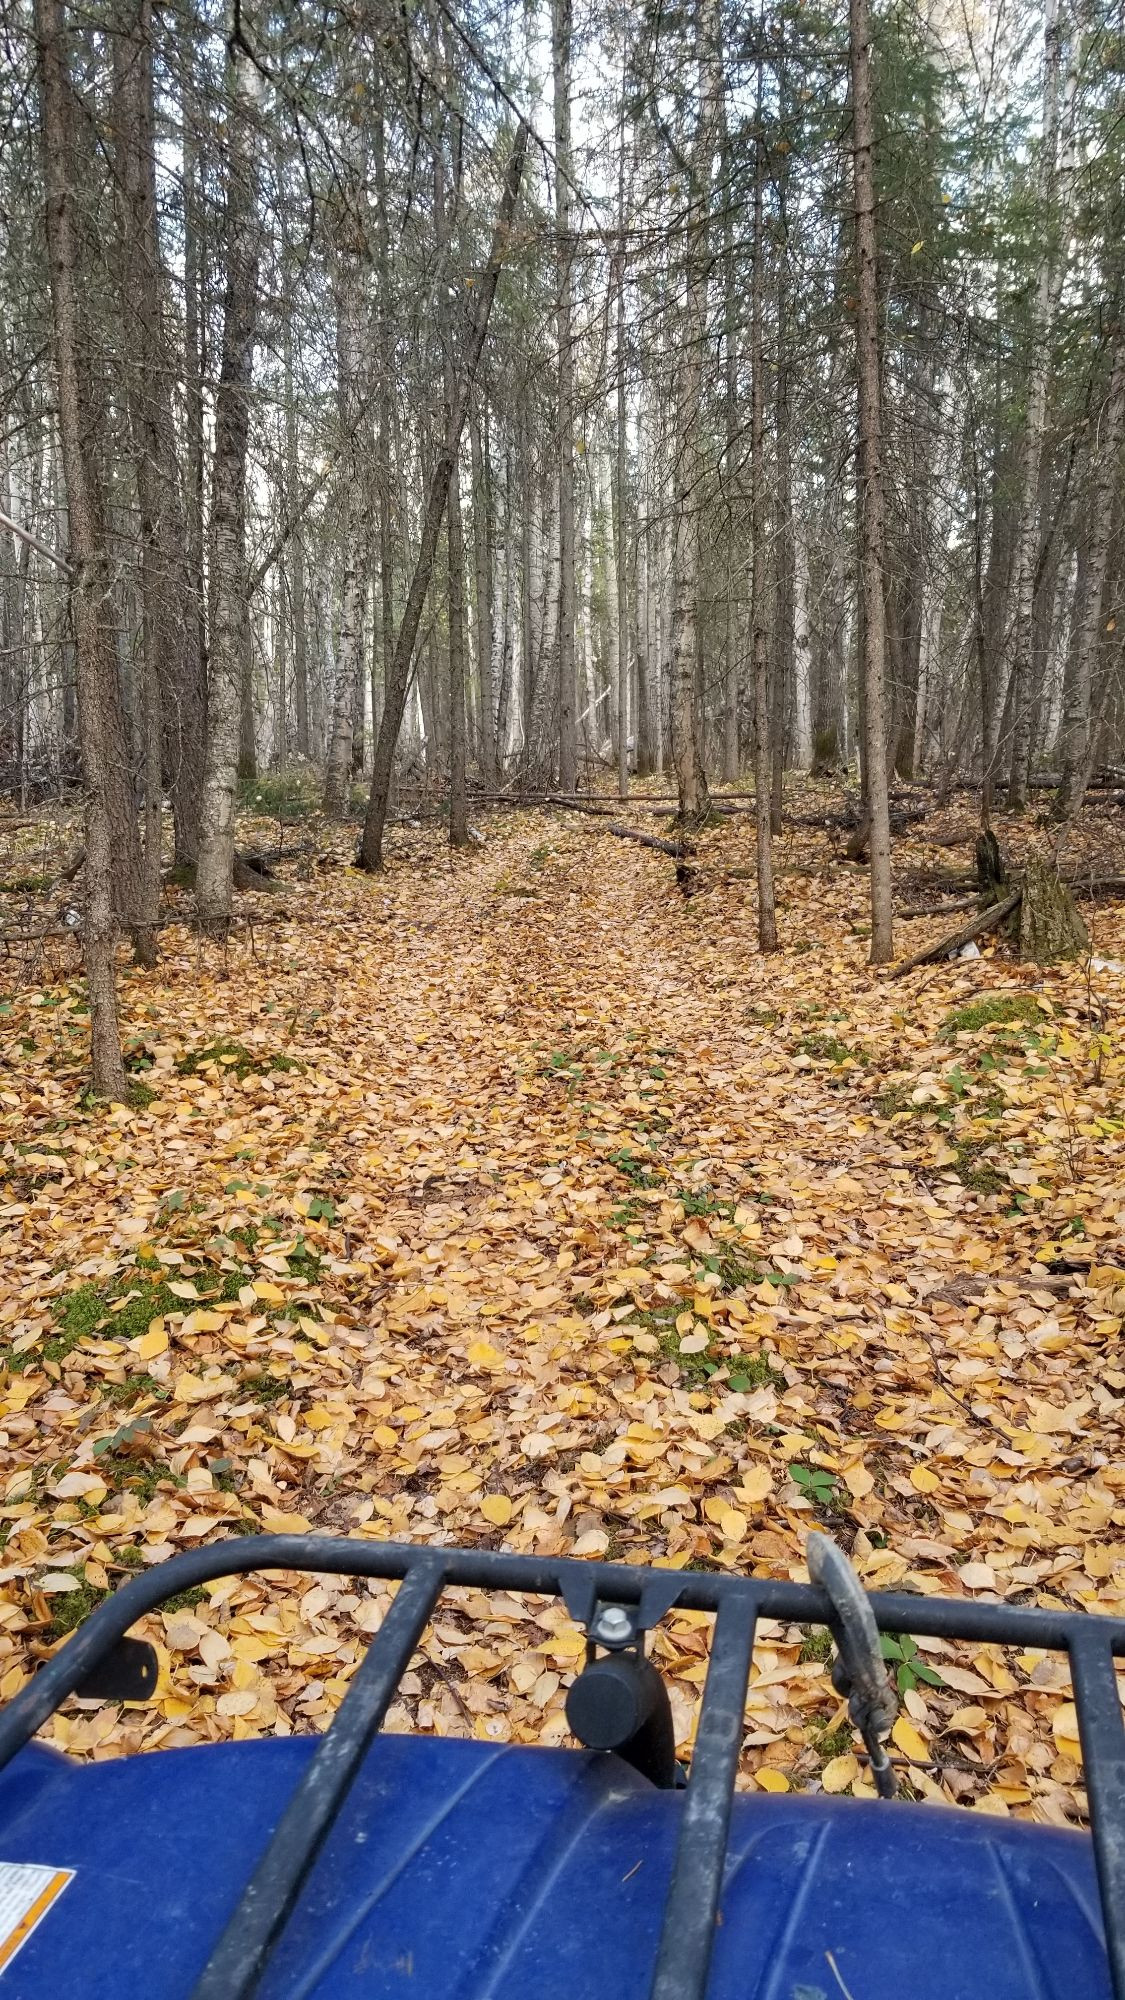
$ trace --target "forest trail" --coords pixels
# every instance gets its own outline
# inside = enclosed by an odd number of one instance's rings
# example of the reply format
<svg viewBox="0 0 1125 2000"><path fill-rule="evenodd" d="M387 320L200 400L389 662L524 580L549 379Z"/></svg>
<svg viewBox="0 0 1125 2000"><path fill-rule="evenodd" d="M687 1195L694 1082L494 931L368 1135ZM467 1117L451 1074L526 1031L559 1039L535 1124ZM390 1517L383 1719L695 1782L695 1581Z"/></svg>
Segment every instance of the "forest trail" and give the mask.
<svg viewBox="0 0 1125 2000"><path fill-rule="evenodd" d="M1021 967L999 949L893 983L866 968L867 885L814 830L778 842L779 956L754 951L753 819L732 819L700 840L698 893L682 897L670 862L557 812L486 816L481 848L452 857L437 827L396 826L385 878L354 873L340 833L333 865L242 905L263 917L221 949L173 926L156 973L122 976L122 1026L143 1101L128 1109L83 1103L85 1029L72 947L64 941L0 1011L0 1331L13 1350L0 1395L5 1459L0 1691L131 1568L214 1535L287 1526L801 1574L803 1535L819 1519L841 1538L869 1584L1121 1610L1125 1265L1125 1090L1120 973ZM322 1725L385 1601L332 1579L288 1584L228 1580L150 1624L164 1672L152 1709L73 1708L50 1725L55 1740L94 1753ZM929 1643L897 1667L905 1701L894 1750L918 1792L1061 1821L1081 1812L1081 1772L1063 1663ZM391 1724L558 1741L580 1639L561 1610L480 1598L441 1615ZM755 1656L744 1773L766 1787L864 1788L842 1712L808 1635L776 1627ZM706 1619L683 1613L655 1638L685 1743L706 1663ZM971 851L971 811L954 806L895 847L899 871L948 869ZM1072 853L1116 857L1118 813L1089 807ZM1125 960L1125 909L1097 905L1090 920L1099 957Z"/></svg>

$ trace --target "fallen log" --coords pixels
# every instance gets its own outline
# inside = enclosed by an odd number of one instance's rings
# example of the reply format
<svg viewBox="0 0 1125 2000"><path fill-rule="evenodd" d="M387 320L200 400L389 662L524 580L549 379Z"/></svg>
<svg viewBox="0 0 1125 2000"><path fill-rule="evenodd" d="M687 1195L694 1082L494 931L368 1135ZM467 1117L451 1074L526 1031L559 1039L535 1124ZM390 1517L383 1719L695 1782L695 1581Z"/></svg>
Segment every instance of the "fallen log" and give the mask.
<svg viewBox="0 0 1125 2000"><path fill-rule="evenodd" d="M676 843L615 823L607 824L606 831L615 837L634 841L643 846L669 855L680 860L694 850L684 842Z"/></svg>
<svg viewBox="0 0 1125 2000"><path fill-rule="evenodd" d="M897 979L927 963L946 957L995 927L1016 910L1022 899L1022 887L1015 890L1003 900L990 906L957 931L950 933L892 969L891 977Z"/></svg>
<svg viewBox="0 0 1125 2000"><path fill-rule="evenodd" d="M1125 896L1125 875L1112 875L1085 879L1065 878L1072 893L1076 898L1094 900L1102 896Z"/></svg>
<svg viewBox="0 0 1125 2000"><path fill-rule="evenodd" d="M610 816L608 810L591 802L566 795L553 795L549 794L544 796L542 803L561 809L573 811L594 817L606 819Z"/></svg>
<svg viewBox="0 0 1125 2000"><path fill-rule="evenodd" d="M681 842L672 842L610 820L608 812L592 804L562 795L549 795L544 802L564 809L576 811L604 822L604 830L615 837L633 841L647 848L664 853L681 861L692 849L688 844Z"/></svg>

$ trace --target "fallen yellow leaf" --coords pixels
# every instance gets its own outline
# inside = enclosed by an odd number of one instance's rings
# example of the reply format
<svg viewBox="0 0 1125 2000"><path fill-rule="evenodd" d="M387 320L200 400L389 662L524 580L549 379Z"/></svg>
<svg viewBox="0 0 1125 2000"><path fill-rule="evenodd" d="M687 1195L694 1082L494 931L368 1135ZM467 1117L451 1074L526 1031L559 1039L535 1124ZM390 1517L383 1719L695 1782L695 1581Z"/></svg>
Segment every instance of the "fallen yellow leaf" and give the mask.
<svg viewBox="0 0 1125 2000"><path fill-rule="evenodd" d="M895 1744L904 1755L919 1762L931 1762L931 1755L929 1747L915 1726L906 1716L900 1715L895 1722L892 1732L892 1738Z"/></svg>
<svg viewBox="0 0 1125 2000"><path fill-rule="evenodd" d="M741 1497L750 1505L758 1505L770 1495L773 1489L773 1476L768 1466L762 1463L747 1468L743 1474L738 1490Z"/></svg>
<svg viewBox="0 0 1125 2000"><path fill-rule="evenodd" d="M762 1766L755 1774L755 1781L759 1788L772 1793L787 1793L790 1789L790 1781L786 1774L772 1766Z"/></svg>
<svg viewBox="0 0 1125 2000"><path fill-rule="evenodd" d="M1052 1734L1060 1752L1073 1758L1075 1762L1081 1762L1082 1756L1077 1717L1076 1704L1068 1702L1055 1709L1051 1719Z"/></svg>
<svg viewBox="0 0 1125 2000"><path fill-rule="evenodd" d="M279 1534L307 1533L310 1528L310 1521L299 1512L283 1512L263 1504L261 1515L263 1525L268 1532Z"/></svg>
<svg viewBox="0 0 1125 2000"><path fill-rule="evenodd" d="M851 1751L832 1758L825 1766L821 1773L821 1786L826 1793L841 1793L857 1780L860 1774L860 1767L856 1757Z"/></svg>
<svg viewBox="0 0 1125 2000"><path fill-rule="evenodd" d="M492 1344L485 1342L474 1342L468 1347L467 1356L470 1365L493 1370L504 1367L504 1357Z"/></svg>
<svg viewBox="0 0 1125 2000"><path fill-rule="evenodd" d="M875 1484L873 1476L865 1466L858 1462L845 1468L841 1476L853 1498L862 1499L872 1492Z"/></svg>
<svg viewBox="0 0 1125 2000"><path fill-rule="evenodd" d="M936 1491L941 1483L940 1479L927 1467L919 1465L912 1468L909 1475L910 1483L916 1491L924 1494Z"/></svg>

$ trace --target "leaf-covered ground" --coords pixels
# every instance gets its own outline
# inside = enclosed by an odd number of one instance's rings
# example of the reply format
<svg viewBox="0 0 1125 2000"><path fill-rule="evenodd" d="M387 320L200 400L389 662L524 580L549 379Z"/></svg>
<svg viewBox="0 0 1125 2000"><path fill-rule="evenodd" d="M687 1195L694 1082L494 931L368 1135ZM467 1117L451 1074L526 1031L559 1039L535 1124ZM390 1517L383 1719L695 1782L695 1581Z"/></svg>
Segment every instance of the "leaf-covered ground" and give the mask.
<svg viewBox="0 0 1125 2000"><path fill-rule="evenodd" d="M1020 968L1001 946L894 981L866 969L866 876L838 858L836 834L805 825L778 842L781 955L756 954L751 819L729 818L703 839L696 894L680 895L670 861L560 812L485 817L481 847L451 858L438 825L396 828L388 876L371 880L345 866L352 836L314 833L224 952L177 925L163 931L160 971L123 976L122 1008L138 1102L109 1110L82 1100L85 1027L75 945L65 937L12 946L0 980L0 1693L131 1570L217 1535L292 1527L802 1576L803 1536L818 1521L840 1537L870 1585L1121 1611L1125 1596L1122 1312L1125 1308L1125 1079L1120 970ZM147 1624L163 1662L159 1698L149 1708L73 1703L48 1732L72 1751L103 1754L324 1725L386 1604L385 1592L343 1579L221 1581ZM915 1793L1060 1821L1085 1809L1071 1692L1059 1659L925 1643L894 1663L904 1698L894 1750ZM389 1726L557 1742L581 1640L561 1607L471 1595L446 1598ZM747 1712L746 1779L769 1788L864 1789L864 1773L815 1635L774 1626L758 1647ZM895 847L904 901L940 900L972 854L969 806L917 823ZM654 1640L685 1747L706 1665L708 1620L673 1613ZM0 826L4 880L26 878L67 828ZM1067 858L1121 869L1121 813L1093 809ZM1125 962L1125 909L1088 905L1097 959ZM33 880L0 908L0 928L35 927L52 909ZM900 926L904 953L958 920L937 915ZM796 802L806 820L840 802L808 787ZM1017 855L1039 834L1007 829Z"/></svg>

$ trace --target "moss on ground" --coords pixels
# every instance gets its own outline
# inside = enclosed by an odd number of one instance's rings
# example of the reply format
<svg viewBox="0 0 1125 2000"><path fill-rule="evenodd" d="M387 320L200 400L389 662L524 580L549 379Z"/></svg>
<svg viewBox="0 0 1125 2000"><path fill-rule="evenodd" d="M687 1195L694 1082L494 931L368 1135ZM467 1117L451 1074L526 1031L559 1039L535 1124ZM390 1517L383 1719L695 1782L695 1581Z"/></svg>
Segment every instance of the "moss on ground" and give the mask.
<svg viewBox="0 0 1125 2000"><path fill-rule="evenodd" d="M976 1032L990 1027L1015 1023L1042 1024L1044 1017L1035 996L1024 993L1000 993L988 995L951 1011L944 1020L939 1031L942 1038L950 1039L963 1032Z"/></svg>
<svg viewBox="0 0 1125 2000"><path fill-rule="evenodd" d="M252 1051L236 1040L219 1039L196 1050L189 1051L176 1060L175 1069L180 1076L191 1076L210 1069L230 1074L243 1081L248 1075L297 1070L300 1065L282 1052Z"/></svg>

